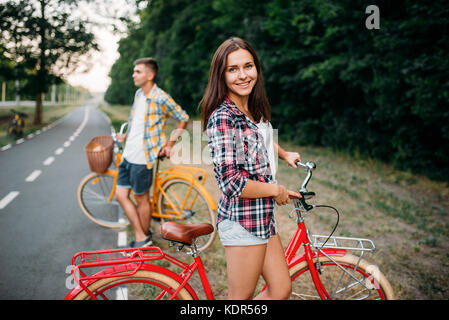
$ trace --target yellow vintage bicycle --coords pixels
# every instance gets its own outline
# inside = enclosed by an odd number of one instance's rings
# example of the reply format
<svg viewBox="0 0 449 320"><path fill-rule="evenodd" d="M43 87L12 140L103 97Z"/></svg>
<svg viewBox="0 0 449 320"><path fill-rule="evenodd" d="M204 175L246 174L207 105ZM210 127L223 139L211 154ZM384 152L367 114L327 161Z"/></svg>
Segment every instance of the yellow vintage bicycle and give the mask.
<svg viewBox="0 0 449 320"><path fill-rule="evenodd" d="M169 221L186 222L195 224L206 222L215 226L217 205L204 185L207 175L206 171L200 168L183 166L173 166L165 170L159 171L160 158L156 163L152 187L150 191L150 203L152 210L152 217L162 222ZM86 176L79 185L77 195L79 204L83 212L90 220L103 227L120 229L125 227L130 223L122 213L120 205L115 198L116 185L118 174L118 167L122 159L123 146L117 141L115 133L110 136L96 137L91 142L102 145L99 149L110 158L107 168L94 168L89 161L91 171L97 171ZM201 243L197 243L198 249L205 250L213 241L217 232L214 226L214 232L203 238ZM115 161L112 160L112 147L114 143L117 147L115 151ZM111 162L115 162L115 168L108 168ZM121 126L120 133L122 133L127 122Z"/></svg>

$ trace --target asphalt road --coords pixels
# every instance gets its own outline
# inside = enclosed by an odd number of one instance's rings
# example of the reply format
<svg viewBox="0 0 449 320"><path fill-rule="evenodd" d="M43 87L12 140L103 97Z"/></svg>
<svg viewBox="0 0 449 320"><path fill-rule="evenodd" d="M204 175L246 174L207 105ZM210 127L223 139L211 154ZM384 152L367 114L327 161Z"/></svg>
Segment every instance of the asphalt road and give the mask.
<svg viewBox="0 0 449 320"><path fill-rule="evenodd" d="M96 225L84 216L77 203L76 190L81 179L90 172L84 150L85 145L95 136L111 134L110 126L106 118L93 103L76 109L52 127L31 138L25 138L23 142L0 152L0 299L62 299L69 291L66 286L72 256L79 251L117 248L117 232Z"/></svg>

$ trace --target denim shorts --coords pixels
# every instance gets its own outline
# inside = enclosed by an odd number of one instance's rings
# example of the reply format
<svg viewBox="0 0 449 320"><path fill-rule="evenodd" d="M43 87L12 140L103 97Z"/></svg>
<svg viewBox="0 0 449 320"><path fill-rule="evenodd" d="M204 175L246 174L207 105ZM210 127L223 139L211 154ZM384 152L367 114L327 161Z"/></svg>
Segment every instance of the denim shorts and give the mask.
<svg viewBox="0 0 449 320"><path fill-rule="evenodd" d="M117 187L127 188L133 190L134 194L139 195L146 193L149 189L152 183L153 169L147 169L147 165L134 164L130 163L124 159L123 159L118 169Z"/></svg>
<svg viewBox="0 0 449 320"><path fill-rule="evenodd" d="M264 239L257 237L253 235L237 222L226 219L220 222L217 227L218 229L219 236L223 246L249 246L253 245L266 244L268 241L268 239Z"/></svg>

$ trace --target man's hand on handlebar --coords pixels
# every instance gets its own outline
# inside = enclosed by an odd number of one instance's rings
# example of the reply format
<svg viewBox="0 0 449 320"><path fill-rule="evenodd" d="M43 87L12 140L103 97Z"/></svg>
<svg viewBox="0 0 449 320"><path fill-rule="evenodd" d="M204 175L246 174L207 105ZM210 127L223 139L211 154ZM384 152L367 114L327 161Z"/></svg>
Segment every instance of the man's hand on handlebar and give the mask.
<svg viewBox="0 0 449 320"><path fill-rule="evenodd" d="M167 145L164 146L161 150L158 155L159 158L161 159L166 158L164 157L170 158L171 150L172 150L172 146L171 146L167 144Z"/></svg>
<svg viewBox="0 0 449 320"><path fill-rule="evenodd" d="M116 138L119 143L123 143L125 141L126 137L126 132L125 134L119 133L116 136Z"/></svg>

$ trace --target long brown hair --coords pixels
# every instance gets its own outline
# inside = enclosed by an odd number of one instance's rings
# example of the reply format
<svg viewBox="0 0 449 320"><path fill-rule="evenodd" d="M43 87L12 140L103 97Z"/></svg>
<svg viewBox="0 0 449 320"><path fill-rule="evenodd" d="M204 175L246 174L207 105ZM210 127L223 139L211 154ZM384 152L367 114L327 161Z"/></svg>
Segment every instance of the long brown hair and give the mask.
<svg viewBox="0 0 449 320"><path fill-rule="evenodd" d="M250 52L254 60L258 75L256 83L248 99L248 105L249 111L257 123L261 118L270 121L270 106L265 92L264 83L260 62L254 49L243 39L236 37L231 37L225 41L219 46L214 55L210 67L208 84L205 92L200 104L202 114L203 126L203 130L206 130L208 119L213 112L223 101L228 93L228 89L225 80L224 70L226 69L227 57L230 53L239 49L244 49Z"/></svg>

